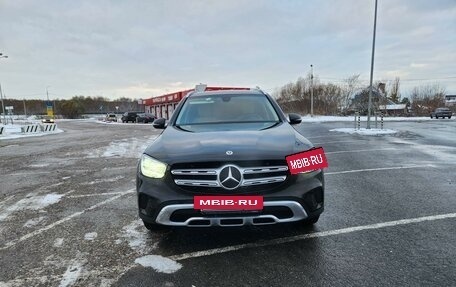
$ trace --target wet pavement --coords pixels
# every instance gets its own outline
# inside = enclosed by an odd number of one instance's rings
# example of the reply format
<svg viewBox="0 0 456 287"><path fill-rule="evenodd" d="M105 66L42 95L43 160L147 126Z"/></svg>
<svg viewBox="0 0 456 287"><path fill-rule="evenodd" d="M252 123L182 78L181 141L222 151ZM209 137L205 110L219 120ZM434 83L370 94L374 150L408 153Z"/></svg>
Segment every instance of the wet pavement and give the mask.
<svg viewBox="0 0 456 287"><path fill-rule="evenodd" d="M324 146L329 164L326 174L325 211L316 225L312 227L293 224L246 228L174 229L152 233L146 230L137 216L134 184L137 161L141 152L160 133L149 125L100 124L88 121L65 121L58 124L64 133L47 136L0 141L0 286L266 286L454 286L456 277L456 119L418 122L388 122L385 127L400 131L393 135L371 136L352 135L328 131L333 128L352 127L351 122L303 123L295 128L318 146Z"/></svg>

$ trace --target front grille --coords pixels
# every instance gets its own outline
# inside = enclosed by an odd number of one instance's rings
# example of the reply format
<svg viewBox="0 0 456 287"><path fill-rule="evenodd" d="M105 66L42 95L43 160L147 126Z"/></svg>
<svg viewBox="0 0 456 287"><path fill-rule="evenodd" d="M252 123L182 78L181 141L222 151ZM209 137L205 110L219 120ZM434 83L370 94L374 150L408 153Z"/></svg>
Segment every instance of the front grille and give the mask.
<svg viewBox="0 0 456 287"><path fill-rule="evenodd" d="M199 193L238 193L259 192L275 188L282 184L286 181L288 174L288 167L285 161L277 160L272 161L247 161L191 163L186 164L182 163L173 165L171 169L172 178L175 184L186 191Z"/></svg>

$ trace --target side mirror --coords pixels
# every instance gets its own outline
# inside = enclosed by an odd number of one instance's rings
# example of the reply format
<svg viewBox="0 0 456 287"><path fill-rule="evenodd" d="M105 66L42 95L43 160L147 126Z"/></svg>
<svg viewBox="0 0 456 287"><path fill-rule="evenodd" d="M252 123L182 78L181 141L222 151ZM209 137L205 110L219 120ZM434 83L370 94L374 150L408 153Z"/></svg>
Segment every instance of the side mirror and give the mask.
<svg viewBox="0 0 456 287"><path fill-rule="evenodd" d="M292 125L298 124L302 122L302 118L301 117L299 114L291 113L289 115L289 123Z"/></svg>
<svg viewBox="0 0 456 287"><path fill-rule="evenodd" d="M156 119L153 123L153 127L157 129L165 129L166 125L166 119L164 118L158 118L160 119Z"/></svg>

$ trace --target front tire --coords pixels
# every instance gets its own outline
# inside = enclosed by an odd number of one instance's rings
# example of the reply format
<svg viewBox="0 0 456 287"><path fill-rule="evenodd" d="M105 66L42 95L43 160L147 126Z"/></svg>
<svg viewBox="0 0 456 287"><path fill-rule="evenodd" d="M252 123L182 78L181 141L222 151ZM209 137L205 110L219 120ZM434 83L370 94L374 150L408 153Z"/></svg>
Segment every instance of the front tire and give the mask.
<svg viewBox="0 0 456 287"><path fill-rule="evenodd" d="M300 223L305 226L311 226L317 223L320 217L320 215L319 215L317 216L316 216L302 220Z"/></svg>
<svg viewBox="0 0 456 287"><path fill-rule="evenodd" d="M169 229L170 228L164 225L160 225L160 224L145 222L143 219L143 223L146 228L150 231L161 231Z"/></svg>

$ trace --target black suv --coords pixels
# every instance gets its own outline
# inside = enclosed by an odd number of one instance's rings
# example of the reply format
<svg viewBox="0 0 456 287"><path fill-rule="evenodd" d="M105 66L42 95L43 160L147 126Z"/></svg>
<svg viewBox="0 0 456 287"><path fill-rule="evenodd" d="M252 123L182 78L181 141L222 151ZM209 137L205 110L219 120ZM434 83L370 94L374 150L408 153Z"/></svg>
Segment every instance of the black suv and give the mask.
<svg viewBox="0 0 456 287"><path fill-rule="evenodd" d="M126 112L122 115L121 119L122 123L126 123L131 122L133 123L136 122L136 119L139 113L142 113L140 112Z"/></svg>
<svg viewBox="0 0 456 287"><path fill-rule="evenodd" d="M163 119L157 119L153 126L164 130L142 155L137 169L137 200L140 217L147 228L151 230L166 226L228 226L261 225L299 221L309 224L316 223L323 211L324 195L324 178L322 170L315 170L294 175L290 174L285 157L292 154L311 149L313 145L290 125L301 123L301 117L293 113L286 117L273 98L259 89L239 91L230 90L195 92L189 94L179 104L168 123ZM261 196L264 201L262 210L205 210L195 209L194 196Z"/></svg>

